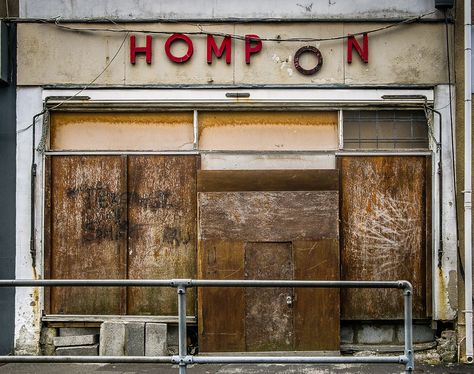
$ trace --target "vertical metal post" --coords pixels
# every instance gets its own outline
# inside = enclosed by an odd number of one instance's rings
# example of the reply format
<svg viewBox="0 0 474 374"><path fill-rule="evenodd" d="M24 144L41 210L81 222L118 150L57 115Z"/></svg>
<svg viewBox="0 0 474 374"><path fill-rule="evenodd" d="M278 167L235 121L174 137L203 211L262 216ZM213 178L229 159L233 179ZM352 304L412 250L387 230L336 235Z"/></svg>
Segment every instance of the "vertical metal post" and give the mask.
<svg viewBox="0 0 474 374"><path fill-rule="evenodd" d="M186 323L186 286L183 284L178 284L177 288L178 298L178 319L179 341L179 360L180 358L179 367L179 374L186 374L187 370L187 365L185 361L187 354L187 346Z"/></svg>
<svg viewBox="0 0 474 374"><path fill-rule="evenodd" d="M404 297L404 313L405 321L404 319L405 342L405 346L404 353L408 360L405 366L405 373L413 373L414 367L413 337L412 332L412 290L411 286L406 286L403 291Z"/></svg>

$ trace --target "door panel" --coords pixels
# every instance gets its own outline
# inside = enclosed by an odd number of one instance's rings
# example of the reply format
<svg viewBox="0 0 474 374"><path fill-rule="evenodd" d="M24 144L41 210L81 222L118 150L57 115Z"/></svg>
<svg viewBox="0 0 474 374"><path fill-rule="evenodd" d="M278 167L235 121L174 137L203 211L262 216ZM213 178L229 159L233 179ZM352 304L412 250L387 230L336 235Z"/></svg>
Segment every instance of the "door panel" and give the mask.
<svg viewBox="0 0 474 374"><path fill-rule="evenodd" d="M425 294L426 290L426 254L428 246L426 216L428 200L426 195L428 174L427 173L429 159L421 156L413 157L375 157L342 157L340 161L342 177L341 181L343 246L342 247L342 273L345 280L390 280L407 279L414 285L413 302L413 318L426 318ZM403 318L403 297L398 290L383 290L351 289L342 291L342 316L346 319L396 319Z"/></svg>
<svg viewBox="0 0 474 374"><path fill-rule="evenodd" d="M129 223L128 246L128 279L156 279L193 278L196 272L196 250L195 246L196 228L196 156L128 156L128 186L129 202L128 217ZM168 288L130 287L128 291L128 314L177 315L177 297L175 289ZM187 292L187 313L195 315L195 290L190 288Z"/></svg>
<svg viewBox="0 0 474 374"><path fill-rule="evenodd" d="M294 319L295 329L295 350L307 351L324 350L329 351L339 351L340 347L340 289L327 289L295 288L295 315ZM319 241L293 241L293 251L295 271L295 279L302 280L340 280L339 239L323 239ZM325 338L317 339L318 335Z"/></svg>
<svg viewBox="0 0 474 374"><path fill-rule="evenodd" d="M199 347L201 352L228 351L241 352L245 351L245 289L237 287L227 287L223 288L215 287L204 287L198 289L198 309ZM200 242L199 275L200 279L244 279L244 242L230 241L209 240Z"/></svg>
<svg viewBox="0 0 474 374"><path fill-rule="evenodd" d="M293 313L292 304L287 305L287 297L291 298L291 303L294 297L292 288L245 288L246 313L245 322L246 351L294 350ZM245 279L253 280L269 280L273 279L284 280L292 280L294 272L291 243L277 243L251 242L245 244Z"/></svg>
<svg viewBox="0 0 474 374"><path fill-rule="evenodd" d="M125 257L127 237L126 190L126 158L118 156L56 156L51 159L50 185L51 201L50 215L51 223L51 242L49 251L51 260L50 277L58 279L112 279L125 277ZM56 287L51 289L51 314L119 314L124 312L123 291L118 287L100 288L64 288Z"/></svg>

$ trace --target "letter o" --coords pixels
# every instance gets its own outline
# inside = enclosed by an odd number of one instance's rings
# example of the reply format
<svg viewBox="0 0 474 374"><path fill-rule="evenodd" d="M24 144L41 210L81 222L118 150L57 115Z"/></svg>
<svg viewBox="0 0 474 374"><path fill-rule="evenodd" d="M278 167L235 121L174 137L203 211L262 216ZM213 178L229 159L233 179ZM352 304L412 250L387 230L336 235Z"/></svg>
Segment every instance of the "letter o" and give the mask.
<svg viewBox="0 0 474 374"><path fill-rule="evenodd" d="M173 34L166 40L165 45L165 50L166 54L170 60L177 63L181 63L185 62L189 60L193 54L193 44L190 38L183 34ZM171 44L178 39L183 41L187 44L188 48L188 49L185 55L181 57L177 57L172 54L171 51Z"/></svg>
<svg viewBox="0 0 474 374"><path fill-rule="evenodd" d="M304 46L297 50L297 51L294 56L294 65L297 70L301 73L305 75L312 75L319 71L321 68L323 64L323 59L320 51L316 47L310 46ZM314 68L310 69L305 69L300 65L299 60L302 54L304 54L305 53L311 53L315 55L318 60L317 64Z"/></svg>

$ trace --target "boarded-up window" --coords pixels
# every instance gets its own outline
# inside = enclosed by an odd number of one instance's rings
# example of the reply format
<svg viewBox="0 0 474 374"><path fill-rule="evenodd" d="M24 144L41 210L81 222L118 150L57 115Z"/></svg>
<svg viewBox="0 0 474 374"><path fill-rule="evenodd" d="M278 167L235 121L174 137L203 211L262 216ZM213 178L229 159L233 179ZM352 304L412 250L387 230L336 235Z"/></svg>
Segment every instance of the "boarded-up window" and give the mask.
<svg viewBox="0 0 474 374"><path fill-rule="evenodd" d="M342 204L341 208L342 232L341 266L343 280L409 280L413 285L413 314L415 318L425 318L429 315L430 301L429 290L430 248L430 159L422 156L404 157L391 156L387 157L346 157L340 157L339 163L341 170L341 192ZM403 318L403 298L398 290L375 290L351 289L342 291L341 308L343 319L396 319Z"/></svg>
<svg viewBox="0 0 474 374"><path fill-rule="evenodd" d="M201 150L264 150L275 151L298 150L302 151L309 150L338 150L338 112L269 112L261 111L259 112L199 112L199 142Z"/></svg>
<svg viewBox="0 0 474 374"><path fill-rule="evenodd" d="M112 279L116 278L147 279L194 278L196 270L196 180L197 158L193 156L55 156L47 158L46 201L45 277L64 279ZM79 288L65 288L55 287L48 291L46 297L48 312L55 314L132 314L177 315L177 299L175 290L161 288ZM188 308L188 314L194 314L195 300L195 290L190 290Z"/></svg>
<svg viewBox="0 0 474 374"><path fill-rule="evenodd" d="M427 149L429 145L428 138L428 126L424 111L402 110L378 110L376 111L344 111L343 115L344 121L343 129L344 145L344 149Z"/></svg>

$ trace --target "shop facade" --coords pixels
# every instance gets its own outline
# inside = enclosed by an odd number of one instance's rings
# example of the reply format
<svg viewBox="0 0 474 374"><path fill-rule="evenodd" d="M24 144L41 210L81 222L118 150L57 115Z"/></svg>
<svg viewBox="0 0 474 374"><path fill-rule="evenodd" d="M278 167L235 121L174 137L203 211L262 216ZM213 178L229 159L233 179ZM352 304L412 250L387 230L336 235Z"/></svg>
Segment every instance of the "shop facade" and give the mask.
<svg viewBox="0 0 474 374"><path fill-rule="evenodd" d="M413 22L400 22L401 12L380 23L357 14L350 22L351 7L339 10L342 21L323 12L319 21L309 18L272 21L261 16L244 23L230 18L180 17L162 22L41 22L33 20L18 24L17 132L34 121L31 129L17 134L17 278L93 278L142 279L152 278L378 280L408 279L414 286L414 314L421 341L438 328L453 327L457 314L457 249L453 170L453 122L449 115L450 95L444 16L430 7L421 10L417 4L410 11ZM224 294L211 289L190 294L187 313L201 351L340 350L341 344L369 343L368 331L382 331L382 344L401 343L402 300L394 292L382 290L231 290ZM176 300L173 290L136 288L18 290L16 297L16 350L21 353L37 352L42 328L77 326L114 318L174 323ZM46 18L39 9L29 7L31 18Z"/></svg>

